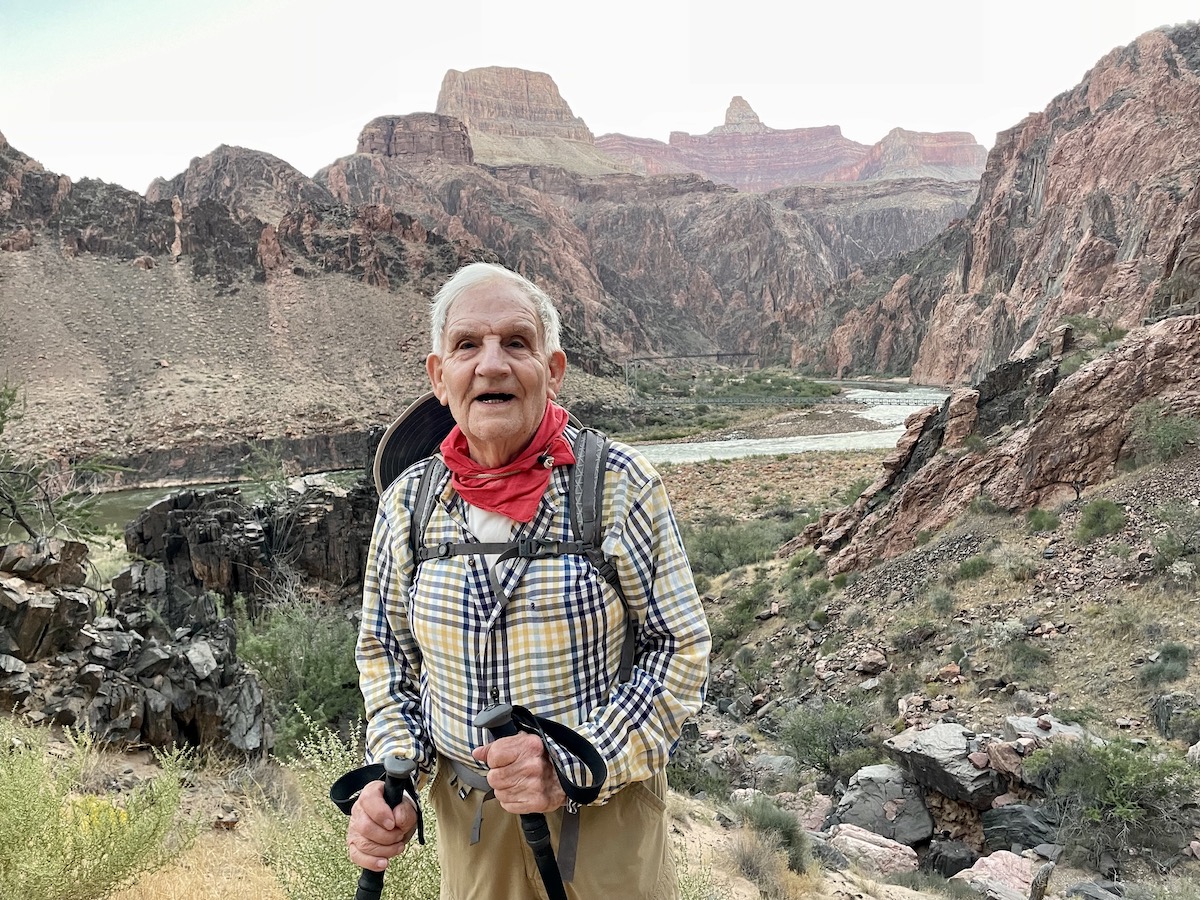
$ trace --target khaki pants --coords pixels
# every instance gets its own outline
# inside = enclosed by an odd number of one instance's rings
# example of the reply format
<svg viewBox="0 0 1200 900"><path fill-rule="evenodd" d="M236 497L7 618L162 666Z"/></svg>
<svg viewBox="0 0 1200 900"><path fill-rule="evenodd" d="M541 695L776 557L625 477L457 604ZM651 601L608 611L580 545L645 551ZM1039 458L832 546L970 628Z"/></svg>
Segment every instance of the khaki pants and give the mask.
<svg viewBox="0 0 1200 900"><path fill-rule="evenodd" d="M666 775L660 772L653 780L627 785L605 805L584 807L580 810L579 843L574 880L565 886L568 900L677 900L678 891L665 808ZM525 841L518 816L505 811L494 798L484 804L481 838L474 846L468 843L482 793L476 789L461 799L448 762L441 760L430 793L437 819L437 846L442 875L441 900L546 900L547 896L531 851ZM546 814L556 853L562 810Z"/></svg>

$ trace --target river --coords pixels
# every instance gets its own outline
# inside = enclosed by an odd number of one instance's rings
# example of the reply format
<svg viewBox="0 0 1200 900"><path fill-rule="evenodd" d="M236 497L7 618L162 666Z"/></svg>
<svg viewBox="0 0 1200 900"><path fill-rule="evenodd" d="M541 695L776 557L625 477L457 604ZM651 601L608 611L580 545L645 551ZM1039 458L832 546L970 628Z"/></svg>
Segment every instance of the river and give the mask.
<svg viewBox="0 0 1200 900"><path fill-rule="evenodd" d="M857 415L885 426L877 430L764 439L733 439L690 443L638 444L639 448L652 463L683 463L761 455L795 454L805 452L886 449L893 447L903 432L903 421L913 412L944 400L948 392L931 388L903 386L892 390L857 388L845 390L837 401L867 404ZM133 519L148 506L181 489L175 486L116 491L102 495L98 501L101 521L119 526ZM253 500L253 485L242 485L243 493ZM220 485L191 485L196 490L211 489Z"/></svg>
<svg viewBox="0 0 1200 900"><path fill-rule="evenodd" d="M650 444L638 445L640 449L652 463L684 463L762 455L792 454L805 452L886 449L893 447L904 431L903 423L910 414L931 405L940 405L947 395L945 391L922 387L907 387L897 390L883 390L856 388L845 391L838 397L839 401L863 403L867 406L856 414L886 427L875 430L778 438L756 439L733 438L725 440L688 443Z"/></svg>

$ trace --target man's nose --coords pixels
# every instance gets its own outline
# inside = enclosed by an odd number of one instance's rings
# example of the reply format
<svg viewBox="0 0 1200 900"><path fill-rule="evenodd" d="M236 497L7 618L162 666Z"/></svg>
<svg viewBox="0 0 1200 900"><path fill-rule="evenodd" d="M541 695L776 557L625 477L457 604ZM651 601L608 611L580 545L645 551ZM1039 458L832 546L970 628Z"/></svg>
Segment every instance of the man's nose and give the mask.
<svg viewBox="0 0 1200 900"><path fill-rule="evenodd" d="M477 373L485 376L508 373L508 358L504 348L498 340L488 340L483 343L477 366Z"/></svg>

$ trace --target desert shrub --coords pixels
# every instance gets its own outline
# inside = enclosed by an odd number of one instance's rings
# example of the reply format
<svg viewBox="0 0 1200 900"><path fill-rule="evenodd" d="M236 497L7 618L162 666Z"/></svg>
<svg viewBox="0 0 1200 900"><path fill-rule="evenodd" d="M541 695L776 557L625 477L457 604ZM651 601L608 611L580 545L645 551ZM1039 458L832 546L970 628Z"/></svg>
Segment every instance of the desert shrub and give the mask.
<svg viewBox="0 0 1200 900"><path fill-rule="evenodd" d="M1102 499L1090 502L1082 510L1080 522L1075 531L1076 541L1085 544L1100 537L1117 532L1125 526L1126 516L1122 507L1110 500Z"/></svg>
<svg viewBox="0 0 1200 900"><path fill-rule="evenodd" d="M256 670L260 677L276 737L275 750L283 758L295 752L310 723L344 730L365 716L354 655L357 633L353 624L336 605L295 597L288 601L277 601L265 608L256 621L244 623L240 629L238 655Z"/></svg>
<svg viewBox="0 0 1200 900"><path fill-rule="evenodd" d="M1016 638L1004 644L1002 649L1006 660L1006 671L1010 674L1016 675L1033 671L1046 666L1052 659L1051 653L1041 645L1022 638Z"/></svg>
<svg viewBox="0 0 1200 900"><path fill-rule="evenodd" d="M1190 660L1190 651L1188 647L1175 641L1163 645L1159 650L1159 658L1142 669L1141 676L1142 685L1156 685L1168 682L1181 680L1187 676Z"/></svg>
<svg viewBox="0 0 1200 900"><path fill-rule="evenodd" d="M1169 406L1161 400L1151 400L1140 403L1134 407L1131 431L1131 442L1135 448L1133 454L1135 463L1146 463L1171 460L1181 455L1200 438L1200 420L1187 416L1172 413Z"/></svg>
<svg viewBox="0 0 1200 900"><path fill-rule="evenodd" d="M801 578L810 577L819 573L824 568L824 562L813 550L807 550L791 557L788 563L788 571Z"/></svg>
<svg viewBox="0 0 1200 900"><path fill-rule="evenodd" d="M795 759L802 765L836 778L846 778L859 768L877 761L879 756L877 743L869 733L873 718L865 706L848 703L831 703L818 707L800 706L786 715L781 728L781 741Z"/></svg>
<svg viewBox="0 0 1200 900"><path fill-rule="evenodd" d="M764 795L759 794L754 797L750 803L738 805L738 810L742 817L757 832L774 835L787 854L788 866L793 872L804 872L813 862L811 842L795 814L778 806Z"/></svg>
<svg viewBox="0 0 1200 900"><path fill-rule="evenodd" d="M949 616L955 611L955 598L953 592L944 587L938 587L930 591L927 599L932 610L939 615L944 616Z"/></svg>
<svg viewBox="0 0 1200 900"><path fill-rule="evenodd" d="M1026 512L1026 523L1027 529L1030 533L1053 532L1059 527L1060 519L1056 513L1035 506Z"/></svg>
<svg viewBox="0 0 1200 900"><path fill-rule="evenodd" d="M716 881L709 866L703 864L689 865L685 867L681 865L678 879L680 900L731 900L733 895L728 887ZM685 852L677 846L675 857L678 865L685 857Z"/></svg>
<svg viewBox="0 0 1200 900"><path fill-rule="evenodd" d="M1151 564L1157 572L1167 572L1177 561L1190 559L1200 554L1200 508L1187 503L1176 501L1168 504L1157 510L1158 516L1166 529L1151 540L1155 553Z"/></svg>
<svg viewBox="0 0 1200 900"><path fill-rule="evenodd" d="M980 577L992 569L994 564L992 560L985 555L976 555L962 561L954 572L949 575L948 580L951 584L975 579Z"/></svg>
<svg viewBox="0 0 1200 900"><path fill-rule="evenodd" d="M807 521L803 516L798 516L791 519L755 519L742 522L723 520L697 526L682 526L681 531L693 572L710 576L722 574L742 566L764 561L773 558L778 548L802 529Z"/></svg>
<svg viewBox="0 0 1200 900"><path fill-rule="evenodd" d="M160 756L161 774L128 793L93 792L85 773L95 766L97 751L86 734L73 734L66 758L49 756L45 731L23 727L8 718L0 719L0 866L0 900L89 900L104 897L141 875L169 863L187 843L194 830L179 816L183 759L177 755Z"/></svg>
<svg viewBox="0 0 1200 900"><path fill-rule="evenodd" d="M288 900L331 900L352 895L361 870L350 861L346 852L347 818L328 800L329 787L336 779L362 763L361 734L347 739L311 720L297 744L297 755L285 765L298 782L300 809L278 811L263 834L263 855ZM436 900L440 893L440 869L436 852L436 823L431 804L423 797L422 807L427 844L421 847L414 838L405 853L389 862L383 888L383 900Z"/></svg>
<svg viewBox="0 0 1200 900"><path fill-rule="evenodd" d="M969 510L974 513L982 515L1003 515L1008 511L987 496L980 496L972 500L969 506Z"/></svg>
<svg viewBox="0 0 1200 900"><path fill-rule="evenodd" d="M1155 753L1123 739L1100 745L1088 741L1058 742L1029 756L1025 764L1044 786L1048 802L1061 819L1060 840L1082 848L1096 861L1105 852L1122 855L1139 848L1174 850L1191 829L1190 810L1200 789L1200 772L1177 755Z"/></svg>

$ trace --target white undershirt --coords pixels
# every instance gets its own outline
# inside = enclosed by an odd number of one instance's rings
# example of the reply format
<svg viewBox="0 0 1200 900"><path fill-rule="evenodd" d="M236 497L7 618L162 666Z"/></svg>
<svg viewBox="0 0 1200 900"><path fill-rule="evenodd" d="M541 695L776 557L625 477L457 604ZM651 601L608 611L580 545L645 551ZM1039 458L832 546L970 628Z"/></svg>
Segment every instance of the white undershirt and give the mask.
<svg viewBox="0 0 1200 900"><path fill-rule="evenodd" d="M518 524L515 520L500 513L480 508L467 503L467 523L473 534L483 543L500 543L508 541L514 526ZM489 569L494 565L499 554L487 554L484 558Z"/></svg>

